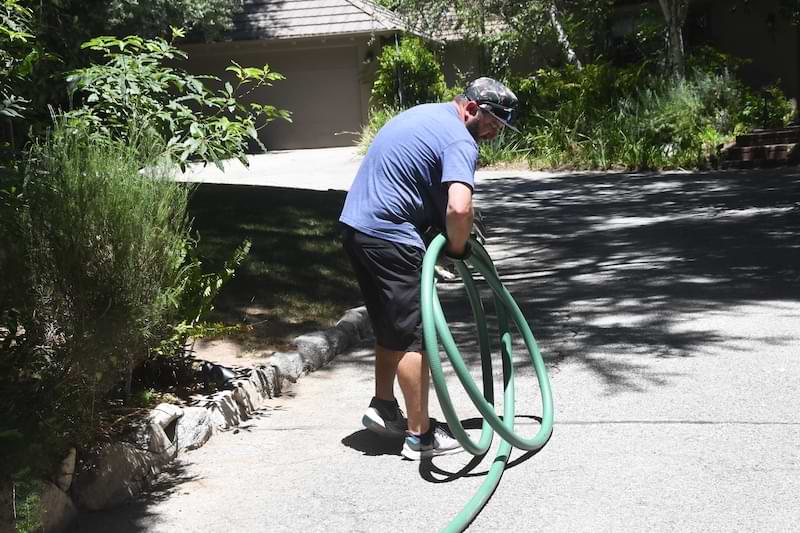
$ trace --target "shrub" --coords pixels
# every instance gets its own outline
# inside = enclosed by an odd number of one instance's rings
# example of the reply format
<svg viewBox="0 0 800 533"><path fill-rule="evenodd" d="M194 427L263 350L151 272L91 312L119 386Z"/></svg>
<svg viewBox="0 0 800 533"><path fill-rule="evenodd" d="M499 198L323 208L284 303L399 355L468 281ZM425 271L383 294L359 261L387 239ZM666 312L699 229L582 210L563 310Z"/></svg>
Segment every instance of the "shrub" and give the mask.
<svg viewBox="0 0 800 533"><path fill-rule="evenodd" d="M624 168L704 167L719 157L719 146L738 133L761 125L764 120L769 127L786 125L792 113L791 103L774 86L763 93L750 90L729 73L736 61L719 55L712 55L705 69L695 66L684 81L656 75L648 66L619 68L608 65L589 65L582 72L570 66L560 70L541 70L531 77L512 79L509 83L520 99L520 125L524 132L520 148L529 153L532 166L565 166L581 168ZM767 94L766 107L762 94Z"/></svg>
<svg viewBox="0 0 800 533"><path fill-rule="evenodd" d="M381 108L375 108L370 111L369 120L367 124L362 129L359 136L358 145L358 151L362 154L366 153L374 137L385 124L402 110L394 107L383 107Z"/></svg>
<svg viewBox="0 0 800 533"><path fill-rule="evenodd" d="M526 160L530 151L524 147L524 140L517 138L513 133L503 131L499 136L488 142L479 143L479 166L490 166L516 162L522 160Z"/></svg>
<svg viewBox="0 0 800 533"><path fill-rule="evenodd" d="M738 126L744 129L755 127L766 128L784 127L793 118L795 110L790 100L785 97L778 85L769 85L757 91L749 91L745 93L744 101L735 117Z"/></svg>
<svg viewBox="0 0 800 533"><path fill-rule="evenodd" d="M17 258L25 264L21 277L13 280L14 308L2 308L6 331L0 359L0 433L11 450L4 450L4 468L20 468L30 463L25 458L57 456L63 447L87 440L104 395L159 342L187 253L186 186L175 183L169 171L160 165L141 166L141 154L159 155L164 147L157 139L131 132L125 141L109 140L99 143L86 128L67 127L64 121L58 121L50 137L34 146L25 172L24 197L16 208L19 224ZM15 473L2 471L0 477Z"/></svg>
<svg viewBox="0 0 800 533"><path fill-rule="evenodd" d="M129 124L136 124L136 131L150 128L152 135L167 139L164 154L183 165L192 158L220 165L221 160L235 157L247 166L245 151L248 142L254 142L264 149L258 138L258 130L277 118L290 120L289 112L270 105L253 102L243 103L238 100L243 94L284 78L266 65L260 68L244 67L234 63L226 69L235 76L236 86L212 76L195 76L165 63L187 58L186 54L164 39L145 40L135 35L120 39L115 37L99 37L84 43L82 47L102 53L105 62L71 72L68 76L73 96L81 96L80 106L66 115L71 122L89 124L99 135L123 139L129 134ZM221 84L222 88L214 92L205 85L209 82ZM173 29L177 37L183 35L180 30Z"/></svg>
<svg viewBox="0 0 800 533"><path fill-rule="evenodd" d="M33 36L30 32L30 25L32 17L32 11L15 0L1 0L0 5L0 117L11 118L19 118L24 110L27 100L22 96L19 88L15 84L29 67L34 54L31 42Z"/></svg>
<svg viewBox="0 0 800 533"><path fill-rule="evenodd" d="M405 37L398 47L388 45L384 47L379 58L377 74L372 90L371 103L374 108L407 108L418 104L441 101L447 92L441 67L433 53L427 49L422 41L416 38Z"/></svg>

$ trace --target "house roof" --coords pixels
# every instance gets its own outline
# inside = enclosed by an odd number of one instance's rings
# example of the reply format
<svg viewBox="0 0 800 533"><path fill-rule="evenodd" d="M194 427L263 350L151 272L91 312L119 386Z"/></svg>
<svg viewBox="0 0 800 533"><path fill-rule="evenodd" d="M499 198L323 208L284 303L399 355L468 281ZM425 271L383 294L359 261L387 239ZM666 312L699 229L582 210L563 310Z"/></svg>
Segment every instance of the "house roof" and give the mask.
<svg viewBox="0 0 800 533"><path fill-rule="evenodd" d="M243 0L241 11L233 16L233 28L229 35L235 40L287 39L317 36L326 36L354 34L388 33L398 31L410 32L408 26L394 13L367 0Z"/></svg>
<svg viewBox="0 0 800 533"><path fill-rule="evenodd" d="M445 12L437 22L437 27L430 30L431 35L434 39L445 42L453 42L462 41L470 36L474 36L474 32L470 32L461 22L452 8ZM508 28L499 17L488 15L484 23L484 30L486 35L496 35L501 33Z"/></svg>

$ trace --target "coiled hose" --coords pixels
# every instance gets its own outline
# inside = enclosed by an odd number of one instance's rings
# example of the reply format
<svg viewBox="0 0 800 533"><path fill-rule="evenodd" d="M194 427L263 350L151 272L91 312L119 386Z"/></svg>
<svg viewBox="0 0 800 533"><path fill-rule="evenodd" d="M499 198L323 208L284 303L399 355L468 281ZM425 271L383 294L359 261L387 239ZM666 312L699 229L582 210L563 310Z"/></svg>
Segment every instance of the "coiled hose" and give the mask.
<svg viewBox="0 0 800 533"><path fill-rule="evenodd" d="M481 244L473 238L469 242L472 252L468 259L454 261L463 282L477 327L481 357L483 394L478 388L460 354L444 316L436 290L434 268L446 245L446 237L440 234L430 243L423 262L421 285L421 310L425 351L438 400L447 422L454 436L465 450L474 455L483 455L489 450L495 430L502 440L485 480L474 495L443 531L450 532L462 532L479 513L498 485L506 466L512 447L527 451L536 450L544 446L552 433L553 415L552 397L547 371L533 335L518 305L500 280L491 258ZM515 409L514 370L512 362L512 343L509 325L509 315L522 336L536 373L542 401L542 420L537 434L531 438L524 438L514 431ZM504 389L502 420L495 412L492 373L492 357L487 324L482 302L467 263L483 276L493 292L499 329ZM447 387L439 354L440 341L459 380L483 418L481 433L478 442L473 441L466 432L455 411Z"/></svg>

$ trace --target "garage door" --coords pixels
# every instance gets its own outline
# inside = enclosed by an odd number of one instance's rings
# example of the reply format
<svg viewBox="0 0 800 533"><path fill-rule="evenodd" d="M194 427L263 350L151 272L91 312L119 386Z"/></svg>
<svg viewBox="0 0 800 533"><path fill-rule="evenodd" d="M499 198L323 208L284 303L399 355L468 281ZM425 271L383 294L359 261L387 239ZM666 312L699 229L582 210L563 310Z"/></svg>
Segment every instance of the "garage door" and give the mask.
<svg viewBox="0 0 800 533"><path fill-rule="evenodd" d="M277 119L261 131L261 140L268 149L314 148L352 145L355 138L353 134L361 129L361 103L357 49L354 45L314 49L278 51L242 54L242 61L248 65L262 65L266 62L274 70L284 75L287 79L274 82L274 86L256 90L250 99L292 111L292 124Z"/></svg>

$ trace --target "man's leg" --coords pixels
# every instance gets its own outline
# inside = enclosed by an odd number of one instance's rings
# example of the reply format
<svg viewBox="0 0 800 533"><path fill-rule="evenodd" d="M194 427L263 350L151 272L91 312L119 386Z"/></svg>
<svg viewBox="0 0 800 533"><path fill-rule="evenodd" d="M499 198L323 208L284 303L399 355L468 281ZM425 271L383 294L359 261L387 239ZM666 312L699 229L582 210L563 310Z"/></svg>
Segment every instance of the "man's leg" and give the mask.
<svg viewBox="0 0 800 533"><path fill-rule="evenodd" d="M421 352L413 352L393 351L376 344L376 359L375 366L376 388L376 396L381 399L388 400L394 399L393 388L396 375L405 401L409 431L420 434L426 432L429 428L430 422L428 408L429 384L429 371L427 361Z"/></svg>
<svg viewBox="0 0 800 533"><path fill-rule="evenodd" d="M376 343L375 346L375 397L382 400L391 401L395 400L394 387L395 379L397 375L398 365L403 354L403 352L392 351L382 347Z"/></svg>

